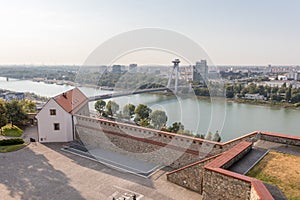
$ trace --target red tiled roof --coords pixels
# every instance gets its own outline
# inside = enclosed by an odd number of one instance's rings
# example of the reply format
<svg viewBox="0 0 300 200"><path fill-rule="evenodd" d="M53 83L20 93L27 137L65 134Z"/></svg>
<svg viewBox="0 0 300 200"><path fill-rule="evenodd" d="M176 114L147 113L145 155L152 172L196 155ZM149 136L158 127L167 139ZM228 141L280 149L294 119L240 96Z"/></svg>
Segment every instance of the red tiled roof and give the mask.
<svg viewBox="0 0 300 200"><path fill-rule="evenodd" d="M72 114L79 110L84 104L88 102L88 98L77 88L73 88L75 89L70 90L52 98L65 110L65 111Z"/></svg>

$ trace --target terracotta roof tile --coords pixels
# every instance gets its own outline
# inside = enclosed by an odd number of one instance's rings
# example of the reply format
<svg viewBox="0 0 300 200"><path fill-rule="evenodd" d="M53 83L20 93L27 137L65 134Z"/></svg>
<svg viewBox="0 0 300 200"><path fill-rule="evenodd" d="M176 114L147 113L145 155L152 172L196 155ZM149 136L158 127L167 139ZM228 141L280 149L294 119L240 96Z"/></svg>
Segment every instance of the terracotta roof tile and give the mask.
<svg viewBox="0 0 300 200"><path fill-rule="evenodd" d="M73 88L75 89L70 90L59 95L54 97L53 99L67 112L72 114L79 110L84 104L88 102L88 98L77 88Z"/></svg>

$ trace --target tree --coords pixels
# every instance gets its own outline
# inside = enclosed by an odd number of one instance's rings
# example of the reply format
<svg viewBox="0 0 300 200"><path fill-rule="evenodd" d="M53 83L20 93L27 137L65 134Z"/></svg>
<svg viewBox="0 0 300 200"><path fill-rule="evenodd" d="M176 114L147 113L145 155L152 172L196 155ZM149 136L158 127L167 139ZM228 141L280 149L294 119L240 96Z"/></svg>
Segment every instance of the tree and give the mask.
<svg viewBox="0 0 300 200"><path fill-rule="evenodd" d="M220 142L221 141L221 137L218 131L217 130L213 137L213 141Z"/></svg>
<svg viewBox="0 0 300 200"><path fill-rule="evenodd" d="M177 133L181 130L184 130L184 125L180 122L174 122L168 129L169 132Z"/></svg>
<svg viewBox="0 0 300 200"><path fill-rule="evenodd" d="M151 111L150 118L153 125L156 129L160 129L166 124L167 120L167 116L165 112L165 111L160 110L156 110L152 112Z"/></svg>
<svg viewBox="0 0 300 200"><path fill-rule="evenodd" d="M150 120L145 118L143 119L142 119L138 122L140 122L140 126L147 127L149 127L150 123Z"/></svg>
<svg viewBox="0 0 300 200"><path fill-rule="evenodd" d="M26 113L32 113L36 112L36 106L34 102L30 100L23 100L19 103L21 104L23 108Z"/></svg>
<svg viewBox="0 0 300 200"><path fill-rule="evenodd" d="M10 123L19 125L23 123L27 118L27 116L21 104L17 101L14 100L10 102L6 102L6 104L5 104L7 112L6 113L7 118Z"/></svg>
<svg viewBox="0 0 300 200"><path fill-rule="evenodd" d="M113 116L119 109L119 105L114 101L110 101L112 100L108 101L107 105L106 106L106 111L108 115Z"/></svg>
<svg viewBox="0 0 300 200"><path fill-rule="evenodd" d="M103 100L100 100L96 101L96 102L94 106L96 110L97 110L100 115L102 115L104 113L104 109L106 105L106 102Z"/></svg>
<svg viewBox="0 0 300 200"><path fill-rule="evenodd" d="M149 116L152 110L146 105L142 104L139 104L135 109L135 111L134 111L136 115L134 120L135 122L139 122L142 119L149 119Z"/></svg>
<svg viewBox="0 0 300 200"><path fill-rule="evenodd" d="M123 117L127 119L131 119L133 117L135 109L135 106L132 104L128 104L124 106L123 111Z"/></svg>
<svg viewBox="0 0 300 200"><path fill-rule="evenodd" d="M204 139L208 140L212 140L212 133L210 131L206 134L206 138Z"/></svg>
<svg viewBox="0 0 300 200"><path fill-rule="evenodd" d="M291 99L292 93L292 85L290 85L286 91L285 98L288 103Z"/></svg>
<svg viewBox="0 0 300 200"><path fill-rule="evenodd" d="M5 103L4 101L0 99L0 129L3 125L4 127L7 123L6 110Z"/></svg>

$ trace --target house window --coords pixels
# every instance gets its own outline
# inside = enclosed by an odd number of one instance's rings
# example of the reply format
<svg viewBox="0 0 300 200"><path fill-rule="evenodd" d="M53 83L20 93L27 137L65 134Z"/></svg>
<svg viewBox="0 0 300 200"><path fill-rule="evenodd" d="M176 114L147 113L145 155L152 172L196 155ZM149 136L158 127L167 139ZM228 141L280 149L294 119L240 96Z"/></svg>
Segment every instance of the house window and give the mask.
<svg viewBox="0 0 300 200"><path fill-rule="evenodd" d="M58 123L54 123L54 130L60 130L60 124Z"/></svg>
<svg viewBox="0 0 300 200"><path fill-rule="evenodd" d="M56 115L56 109L50 109L50 115Z"/></svg>

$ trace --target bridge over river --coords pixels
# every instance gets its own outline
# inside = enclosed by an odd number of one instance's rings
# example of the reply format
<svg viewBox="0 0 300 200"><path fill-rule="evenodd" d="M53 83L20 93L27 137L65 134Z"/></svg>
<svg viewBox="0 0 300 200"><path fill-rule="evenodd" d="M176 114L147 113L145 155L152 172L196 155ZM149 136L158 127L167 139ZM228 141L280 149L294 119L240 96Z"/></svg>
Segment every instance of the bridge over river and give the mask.
<svg viewBox="0 0 300 200"><path fill-rule="evenodd" d="M151 88L138 90L132 91L127 91L114 93L108 94L100 95L89 97L89 101L96 101L102 99L108 99L118 97L133 95L138 94L147 93L163 91L173 91L173 88L162 87L160 88Z"/></svg>

